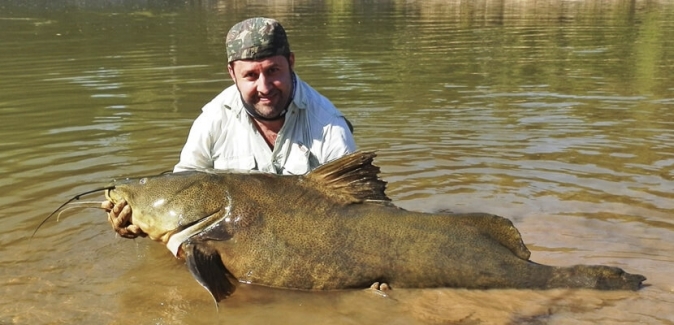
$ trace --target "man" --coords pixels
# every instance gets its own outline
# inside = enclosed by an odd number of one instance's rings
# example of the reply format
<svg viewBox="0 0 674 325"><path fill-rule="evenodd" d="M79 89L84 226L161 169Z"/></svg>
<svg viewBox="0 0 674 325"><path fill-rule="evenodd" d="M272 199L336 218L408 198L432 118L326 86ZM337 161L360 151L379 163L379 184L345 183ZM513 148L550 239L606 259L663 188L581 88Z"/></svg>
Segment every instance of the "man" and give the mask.
<svg viewBox="0 0 674 325"><path fill-rule="evenodd" d="M245 20L234 25L227 34L226 43L228 59L228 72L234 83L203 107L201 115L195 120L174 172L207 168L249 170L280 174L303 174L324 163L355 151L356 147L349 123L331 102L297 77L293 70L295 57L289 46L284 28L276 20L259 17ZM104 201L101 206L108 211L108 218L113 227L121 236L132 238L146 235L137 227L130 224L131 208L123 201L114 206L108 201Z"/></svg>

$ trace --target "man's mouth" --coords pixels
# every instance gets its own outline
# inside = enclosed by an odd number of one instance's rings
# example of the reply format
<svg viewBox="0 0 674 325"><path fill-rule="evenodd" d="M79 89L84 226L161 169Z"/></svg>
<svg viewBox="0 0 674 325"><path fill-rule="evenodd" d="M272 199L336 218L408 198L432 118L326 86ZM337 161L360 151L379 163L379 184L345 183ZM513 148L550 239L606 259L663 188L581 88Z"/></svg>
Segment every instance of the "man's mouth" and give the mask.
<svg viewBox="0 0 674 325"><path fill-rule="evenodd" d="M275 94L269 94L271 95L262 96L258 96L258 102L262 104L269 104L273 103L278 96Z"/></svg>

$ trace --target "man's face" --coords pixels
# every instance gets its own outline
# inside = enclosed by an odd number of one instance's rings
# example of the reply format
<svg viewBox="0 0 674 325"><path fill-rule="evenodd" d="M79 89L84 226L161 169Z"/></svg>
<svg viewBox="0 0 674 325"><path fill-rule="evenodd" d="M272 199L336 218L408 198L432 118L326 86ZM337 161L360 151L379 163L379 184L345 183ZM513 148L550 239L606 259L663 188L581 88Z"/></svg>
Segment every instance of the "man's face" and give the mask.
<svg viewBox="0 0 674 325"><path fill-rule="evenodd" d="M245 103L254 108L255 112L263 117L272 119L279 116L288 103L292 92L292 70L294 62L294 55L292 52L288 58L279 55L259 60L240 60L228 65L228 70L231 77L237 86Z"/></svg>

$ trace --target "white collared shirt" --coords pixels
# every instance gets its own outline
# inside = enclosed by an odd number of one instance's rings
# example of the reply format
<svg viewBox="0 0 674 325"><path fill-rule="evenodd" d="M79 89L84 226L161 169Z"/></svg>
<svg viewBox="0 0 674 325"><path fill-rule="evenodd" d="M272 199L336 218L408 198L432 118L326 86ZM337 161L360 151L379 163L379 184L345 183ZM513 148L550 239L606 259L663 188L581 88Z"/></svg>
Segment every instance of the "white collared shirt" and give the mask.
<svg viewBox="0 0 674 325"><path fill-rule="evenodd" d="M189 170L214 168L219 169L256 170L269 173L298 175L304 174L320 165L356 150L355 142L344 117L330 101L297 77L297 84L294 98L288 108L283 126L278 135L272 151L254 125L252 120L244 109L239 92L235 85L230 86L203 107L202 111L193 124L178 163L174 168L175 172Z"/></svg>

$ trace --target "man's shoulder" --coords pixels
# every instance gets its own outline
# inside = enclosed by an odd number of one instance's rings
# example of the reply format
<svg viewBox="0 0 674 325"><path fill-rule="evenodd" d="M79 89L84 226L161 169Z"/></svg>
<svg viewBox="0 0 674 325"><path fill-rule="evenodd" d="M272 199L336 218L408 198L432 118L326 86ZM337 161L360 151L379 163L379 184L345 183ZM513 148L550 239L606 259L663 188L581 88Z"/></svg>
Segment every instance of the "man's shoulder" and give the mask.
<svg viewBox="0 0 674 325"><path fill-rule="evenodd" d="M310 117L318 120L324 123L328 123L338 117L343 117L343 115L329 99L310 86L306 82L299 80L299 84L301 88L301 95L298 103L300 107L306 109Z"/></svg>
<svg viewBox="0 0 674 325"><path fill-rule="evenodd" d="M231 111L235 108L239 106L240 96L237 89L234 84L225 89L217 95L201 109L203 112L209 115L224 115Z"/></svg>

